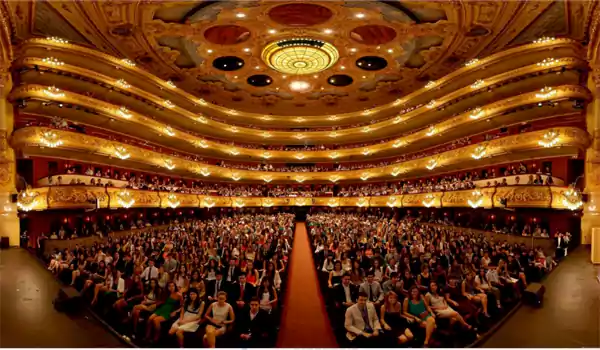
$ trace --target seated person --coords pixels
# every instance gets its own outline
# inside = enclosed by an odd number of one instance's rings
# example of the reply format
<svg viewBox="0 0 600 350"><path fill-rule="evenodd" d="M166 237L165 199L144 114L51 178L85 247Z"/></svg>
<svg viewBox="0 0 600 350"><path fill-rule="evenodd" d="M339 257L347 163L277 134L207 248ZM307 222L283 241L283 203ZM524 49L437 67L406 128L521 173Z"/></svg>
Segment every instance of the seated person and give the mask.
<svg viewBox="0 0 600 350"><path fill-rule="evenodd" d="M365 347L365 345L370 345L374 339L378 338L382 329L378 318L376 309L373 304L368 302L368 294L359 291L357 303L349 307L345 313L345 320L344 324L347 331L346 337L352 342L352 347Z"/></svg>
<svg viewBox="0 0 600 350"><path fill-rule="evenodd" d="M258 297L252 297L249 303L249 309L246 309L240 312L235 325L235 332L237 336L243 343L242 347L256 347L260 346L262 341L269 335L270 321L269 315L261 309L260 310Z"/></svg>
<svg viewBox="0 0 600 350"><path fill-rule="evenodd" d="M260 308L270 314L277 305L278 298L276 289L271 285L270 279L264 278L261 282L260 286L257 291L257 296L260 301Z"/></svg>
<svg viewBox="0 0 600 350"><path fill-rule="evenodd" d="M394 272L390 273L390 279L383 283L382 286L383 292L386 294L390 292L394 292L398 295L402 295L403 298L403 296L401 293L403 288L401 279L399 280L397 272Z"/></svg>
<svg viewBox="0 0 600 350"><path fill-rule="evenodd" d="M207 298L210 303L215 302L218 298L218 294L223 291L223 293L226 289L225 281L223 281L223 275L221 271L217 270L215 275L215 279L207 281L206 292Z"/></svg>
<svg viewBox="0 0 600 350"><path fill-rule="evenodd" d="M227 298L227 293L223 291L219 291L217 294L217 298L215 302L209 305L205 314L206 319L209 323L206 327L206 332L203 339L205 347L214 348L216 347L216 338L225 334L230 326L235 320L234 310L230 304L226 302Z"/></svg>
<svg viewBox="0 0 600 350"><path fill-rule="evenodd" d="M248 303L249 303L251 298L256 295L256 292L254 286L246 281L246 275L240 274L238 277L238 281L229 287L232 302L235 306L236 311L238 311L245 308Z"/></svg>
<svg viewBox="0 0 600 350"><path fill-rule="evenodd" d="M151 279L147 290L142 301L138 304L134 306L131 317L133 324L133 328L132 339L135 339L137 332L137 326L139 322L140 318L142 312L153 313L156 308L158 300L162 293L159 287L156 279Z"/></svg>
<svg viewBox="0 0 600 350"><path fill-rule="evenodd" d="M166 298L164 301L160 302L153 314L149 317L146 327L146 340L149 341L153 331L154 331L154 336L152 340L153 342L157 342L161 334L161 327L163 322L177 315L180 311L183 297L178 291L176 285L173 281L167 283L165 294Z"/></svg>
<svg viewBox="0 0 600 350"><path fill-rule="evenodd" d="M191 289L188 293L188 298L187 298L183 308L181 308L179 319L174 323L169 331L170 336L171 335L175 334L177 338L180 348L184 348L184 332L189 332L193 333L198 330L200 321L202 320L202 314L204 310L204 301L201 300L196 289Z"/></svg>
<svg viewBox="0 0 600 350"><path fill-rule="evenodd" d="M405 316L415 321L423 328L425 328L425 333L424 346L428 347L436 325L435 317L433 312L421 294L419 289L417 286L413 286L409 292L409 297L404 300L403 307L403 312Z"/></svg>
<svg viewBox="0 0 600 350"><path fill-rule="evenodd" d="M461 315L450 307L448 305L444 297L440 293L437 283L432 281L430 284L429 292L425 295L425 302L429 305L431 310L433 310L434 314L441 319L450 319L451 324L458 322L464 327L469 330L473 328L464 320L464 319Z"/></svg>
<svg viewBox="0 0 600 350"><path fill-rule="evenodd" d="M124 311L129 311L143 299L144 295L144 291L140 276L135 274L131 282L131 286L127 289L122 298L116 301L113 305L116 311L120 314Z"/></svg>
<svg viewBox="0 0 600 350"><path fill-rule="evenodd" d="M489 318L490 316L488 312L488 304L487 295L483 289L476 287L475 280L475 272L471 271L467 273L466 278L462 283L461 289L463 295L469 300L477 304L481 304L483 311L484 316Z"/></svg>
<svg viewBox="0 0 600 350"><path fill-rule="evenodd" d="M401 304L398 300L398 296L393 290L387 293L380 311L381 311L380 320L386 335L386 338L392 338L388 346L392 347L404 344L412 340L415 337L409 328L410 326L407 319L403 314Z"/></svg>
<svg viewBox="0 0 600 350"><path fill-rule="evenodd" d="M118 270L114 269L105 281L95 284L94 296L91 303L93 305L97 304L99 293L103 292L105 296L116 296L115 300L119 299L125 292L125 282Z"/></svg>
<svg viewBox="0 0 600 350"><path fill-rule="evenodd" d="M358 287L351 283L351 274L346 272L342 278L342 282L334 287L334 299L336 307L345 309L355 304L358 294Z"/></svg>
<svg viewBox="0 0 600 350"><path fill-rule="evenodd" d="M374 303L375 307L379 307L384 298L384 294L380 284L374 280L375 276L372 269L367 272L367 281L360 285L359 292L363 292L363 293L367 294L369 301Z"/></svg>

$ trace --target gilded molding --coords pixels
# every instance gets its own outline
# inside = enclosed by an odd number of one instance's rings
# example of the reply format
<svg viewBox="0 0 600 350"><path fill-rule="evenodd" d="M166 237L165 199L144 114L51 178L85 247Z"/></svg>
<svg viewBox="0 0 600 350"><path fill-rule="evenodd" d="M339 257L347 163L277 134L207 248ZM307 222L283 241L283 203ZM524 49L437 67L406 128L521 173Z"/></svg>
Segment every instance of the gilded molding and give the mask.
<svg viewBox="0 0 600 350"><path fill-rule="evenodd" d="M291 117L301 117L313 121L320 121L331 124L328 116L311 116L297 115L290 117L286 115L269 115L270 121L263 121L264 114L239 111L209 103L179 88L167 88L166 81L155 76L136 66L131 66L123 63L121 59L95 50L68 43L58 43L39 38L29 40L23 44L21 51L25 52L34 47L50 48L65 55L73 54L78 62L82 62L81 57L91 58L90 62L97 61L103 62L111 66L117 66L121 70L129 73L141 81L139 86L144 86L149 83L153 84L155 88L164 89L164 98L169 99L169 97L186 99L190 103L198 106L198 110L192 113L217 113L216 117L231 120L254 120L256 124L273 125L289 124ZM556 50L563 47L571 47L578 53L581 47L575 40L560 38L550 42L528 44L506 50L481 59L477 66L461 67L436 80L436 87L433 94L431 89L425 87L416 90L402 98L401 103L391 102L369 110L371 119L380 119L379 114L389 115L398 113L407 107L409 102L424 94L433 98L441 96L435 96L435 91L440 91L446 86L460 79L466 79L470 83L469 77L474 71L479 69L483 66L487 67L491 65L509 62L518 62L510 57L528 52L543 52L547 50ZM337 114L338 120L353 118L364 120L363 110L355 112ZM339 121L332 124L339 125ZM116 76L113 80L120 79ZM133 80L130 84L136 84Z"/></svg>
<svg viewBox="0 0 600 350"><path fill-rule="evenodd" d="M275 172L232 169L169 156L142 148L74 132L37 127L28 127L16 131L13 136L13 147L20 149L27 148L28 154L35 154L37 150L46 155L67 155L72 158L84 160L85 156L81 151L105 158L103 163L136 169L141 164L153 166L163 169L162 173L176 173L202 179L209 177L213 179L263 181L267 178L274 182L294 182L301 176L305 182L320 181L332 182L353 180L402 179L425 174L431 175L444 172L482 166L496 162L522 160L521 151L529 157L542 157L577 154L578 150L587 148L589 144L589 135L582 129L567 127L536 131L504 137L409 161L368 169L331 172ZM53 131L60 144L49 148L43 139L44 132ZM557 134L556 142L548 147L543 147L539 144L550 131ZM131 156L124 160L113 158L116 147L125 147ZM472 155L476 148L482 145L486 146L486 158L474 159ZM435 167L429 167L435 161ZM202 171L206 172L207 176L202 175Z"/></svg>
<svg viewBox="0 0 600 350"><path fill-rule="evenodd" d="M40 85L25 85L14 89L11 95L11 99L36 98L64 103L71 103L97 111L106 116L140 128L146 128L156 133L188 142L196 148L204 148L201 143L211 149L217 149L223 152L234 149L237 156L248 156L262 160L266 151L273 158L296 161L299 152L308 160L314 161L318 159L330 161L333 153L337 154L337 159L354 156L365 157L365 149L369 150L367 156L381 150L391 150L413 144L416 148L420 142L426 142L429 136L429 130L421 130L412 134L383 143L378 143L374 145L329 151L269 151L238 147L227 146L223 144L206 140L180 130L174 130L167 125L149 117L129 111L124 115L120 107L96 99L63 90L59 96L47 94L48 87ZM465 127L481 121L499 118L510 118L511 114L505 115L506 111L510 111L520 106L547 101L560 101L574 98L588 100L592 97L587 88L577 85L554 86L552 95L539 97L539 91L527 93L507 98L481 107L481 114L474 120L473 111L467 111L457 116L440 122L434 126L436 135L455 130L466 130ZM378 124L374 124L368 127L373 132L365 133L365 127L357 128L355 132L366 136L364 141L368 141L378 128L388 133L396 128L400 134L403 130L401 124L392 120ZM300 133L308 139L318 139L324 143L340 142L343 137L331 138L332 131L325 132L308 132ZM279 134L291 139L297 140L299 132L268 132L273 135ZM532 120L534 115L525 114L520 116L526 119L511 120L511 122L520 122ZM257 130L247 129L252 130L253 136L262 139ZM483 131L488 129L485 125L479 124ZM232 130L229 126L227 131Z"/></svg>
<svg viewBox="0 0 600 350"><path fill-rule="evenodd" d="M342 207L429 207L433 208L454 207L492 208L532 208L573 209L564 204L568 188L553 186L510 186L493 188L479 188L481 202L473 203L473 190L368 197L275 197L224 197L127 189L135 202L127 208L200 208L227 207L238 208L247 207L317 206ZM26 196L19 195L19 207L25 211L35 210L89 208L95 208L95 200L99 203L98 208L120 209L124 207L115 200L122 189L85 186L57 186L29 189ZM173 195L177 198L178 205L168 205L168 198ZM506 206L501 203L500 199L506 199Z"/></svg>

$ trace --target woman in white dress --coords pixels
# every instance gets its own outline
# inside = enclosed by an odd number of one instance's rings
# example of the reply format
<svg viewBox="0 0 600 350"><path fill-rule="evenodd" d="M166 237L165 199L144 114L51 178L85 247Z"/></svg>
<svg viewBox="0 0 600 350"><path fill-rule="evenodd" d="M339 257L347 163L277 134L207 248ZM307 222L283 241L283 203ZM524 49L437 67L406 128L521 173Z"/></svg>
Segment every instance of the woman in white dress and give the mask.
<svg viewBox="0 0 600 350"><path fill-rule="evenodd" d="M428 303L430 307L434 312L437 317L446 319L450 319L451 323L459 322L461 325L470 330L473 327L467 323L461 315L450 307L448 305L444 297L439 294L439 288L436 282L432 281L430 284L430 291L425 296L425 298Z"/></svg>
<svg viewBox="0 0 600 350"><path fill-rule="evenodd" d="M232 306L226 302L227 298L227 293L222 291L217 294L217 302L210 304L204 317L211 323L206 326L206 333L204 337L204 343L205 347L214 348L216 347L216 338L226 333L228 326L234 322L235 316Z"/></svg>
<svg viewBox="0 0 600 350"><path fill-rule="evenodd" d="M184 306L181 310L179 319L174 323L169 331L170 336L171 335L175 334L177 338L180 348L184 348L184 332L195 332L198 330L201 319L202 312L204 311L204 302L200 299L198 291L195 289L190 289L188 298Z"/></svg>

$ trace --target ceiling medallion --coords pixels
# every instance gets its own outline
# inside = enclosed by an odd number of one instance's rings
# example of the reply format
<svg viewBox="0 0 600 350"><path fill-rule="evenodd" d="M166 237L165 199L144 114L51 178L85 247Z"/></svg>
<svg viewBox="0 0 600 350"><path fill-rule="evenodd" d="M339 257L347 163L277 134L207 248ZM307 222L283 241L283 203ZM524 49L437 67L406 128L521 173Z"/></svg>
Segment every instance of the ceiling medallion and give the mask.
<svg viewBox="0 0 600 350"><path fill-rule="evenodd" d="M302 75L318 73L327 69L334 65L339 58L339 52L332 44L319 40L307 38L292 38L271 43L265 47L262 53L262 59L269 67L283 73L295 75Z"/></svg>

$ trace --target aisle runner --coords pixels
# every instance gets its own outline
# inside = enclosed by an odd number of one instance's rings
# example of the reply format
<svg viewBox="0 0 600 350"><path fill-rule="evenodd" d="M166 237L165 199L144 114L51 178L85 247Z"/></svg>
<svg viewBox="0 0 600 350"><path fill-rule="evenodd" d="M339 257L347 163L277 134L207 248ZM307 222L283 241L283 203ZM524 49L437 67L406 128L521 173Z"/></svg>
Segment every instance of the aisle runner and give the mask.
<svg viewBox="0 0 600 350"><path fill-rule="evenodd" d="M277 347L290 348L298 347L303 348L333 348L338 346L334 336L320 291L305 223L299 222L296 226L291 262L287 292L278 340Z"/></svg>

